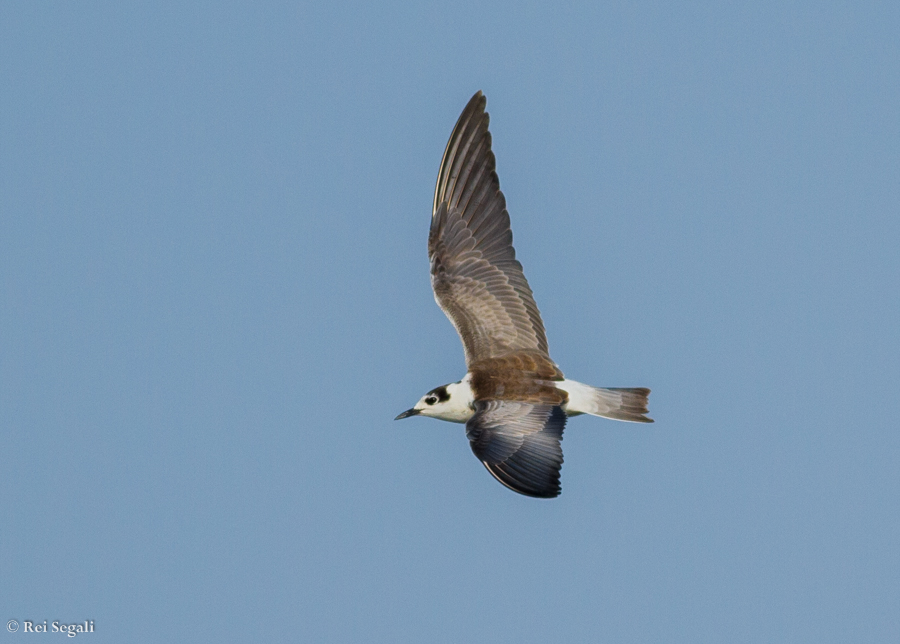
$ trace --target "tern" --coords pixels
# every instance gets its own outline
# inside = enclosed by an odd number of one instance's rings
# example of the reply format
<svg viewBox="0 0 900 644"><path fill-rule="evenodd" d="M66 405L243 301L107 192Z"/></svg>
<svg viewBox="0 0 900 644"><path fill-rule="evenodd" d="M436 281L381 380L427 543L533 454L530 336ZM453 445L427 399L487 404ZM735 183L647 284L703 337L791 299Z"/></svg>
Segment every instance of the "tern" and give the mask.
<svg viewBox="0 0 900 644"><path fill-rule="evenodd" d="M395 420L419 415L464 424L472 451L495 479L515 492L531 497L552 498L561 494L560 472L563 461L561 442L567 417L588 414L629 422L654 422L647 416L649 388L598 388L567 379L551 358L542 319L512 244L512 233L505 198L500 189L484 96L480 90L470 99L452 131L442 159L436 185L428 244L431 279L435 300L453 324L463 343L467 372L460 381L432 389L410 409L398 415Z"/></svg>

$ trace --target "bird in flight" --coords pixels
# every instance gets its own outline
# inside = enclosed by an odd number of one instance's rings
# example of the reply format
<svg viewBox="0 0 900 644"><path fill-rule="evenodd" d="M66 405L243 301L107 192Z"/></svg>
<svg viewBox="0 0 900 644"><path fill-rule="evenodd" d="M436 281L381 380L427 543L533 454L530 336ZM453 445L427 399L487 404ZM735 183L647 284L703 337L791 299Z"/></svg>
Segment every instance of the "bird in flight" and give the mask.
<svg viewBox="0 0 900 644"><path fill-rule="evenodd" d="M634 422L654 422L646 416L649 388L598 388L567 379L550 356L544 327L531 290L513 248L510 220L495 168L485 96L479 91L470 99L451 134L438 172L428 244L432 285L436 301L458 331L464 347L467 372L462 380L432 389L410 409L398 415L395 420L421 415L464 424L473 453L499 482L516 492L532 497L553 498L561 493L562 435L568 417L583 414Z"/></svg>

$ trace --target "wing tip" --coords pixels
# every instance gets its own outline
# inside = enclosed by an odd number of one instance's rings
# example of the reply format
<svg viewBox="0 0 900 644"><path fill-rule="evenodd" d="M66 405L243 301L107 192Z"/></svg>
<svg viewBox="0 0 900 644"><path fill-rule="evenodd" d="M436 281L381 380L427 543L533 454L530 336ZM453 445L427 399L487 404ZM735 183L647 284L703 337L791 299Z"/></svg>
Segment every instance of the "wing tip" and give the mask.
<svg viewBox="0 0 900 644"><path fill-rule="evenodd" d="M469 99L458 120L458 123L463 123L468 119L472 118L474 115L483 114L487 116L485 109L487 100L486 97L480 89Z"/></svg>
<svg viewBox="0 0 900 644"><path fill-rule="evenodd" d="M541 488L534 486L526 486L520 481L509 476L509 474L498 468L494 469L498 465L492 465L485 461L481 461L491 476L505 487L519 494L532 498L541 498L548 499L557 498L561 493L561 485L558 473L556 480Z"/></svg>

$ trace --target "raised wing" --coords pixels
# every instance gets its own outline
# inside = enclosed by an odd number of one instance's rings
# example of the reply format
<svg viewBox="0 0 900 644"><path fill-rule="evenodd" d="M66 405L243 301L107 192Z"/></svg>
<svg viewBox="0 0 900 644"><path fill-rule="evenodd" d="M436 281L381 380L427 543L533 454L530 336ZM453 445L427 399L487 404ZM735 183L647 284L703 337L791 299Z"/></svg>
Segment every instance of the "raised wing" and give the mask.
<svg viewBox="0 0 900 644"><path fill-rule="evenodd" d="M428 243L433 288L437 302L454 325L463 342L467 364L519 350L536 350L549 358L548 344L539 311L512 245L512 234L504 196L500 190L488 128L489 116L484 110L487 99L479 92L473 96L459 118L446 147L436 185L432 220Z"/></svg>
<svg viewBox="0 0 900 644"><path fill-rule="evenodd" d="M547 403L490 400L475 402L476 414L467 422L466 429L472 450L494 477L505 486L521 494L534 497L553 498L560 494L560 471L563 460L561 442L566 416L561 407Z"/></svg>

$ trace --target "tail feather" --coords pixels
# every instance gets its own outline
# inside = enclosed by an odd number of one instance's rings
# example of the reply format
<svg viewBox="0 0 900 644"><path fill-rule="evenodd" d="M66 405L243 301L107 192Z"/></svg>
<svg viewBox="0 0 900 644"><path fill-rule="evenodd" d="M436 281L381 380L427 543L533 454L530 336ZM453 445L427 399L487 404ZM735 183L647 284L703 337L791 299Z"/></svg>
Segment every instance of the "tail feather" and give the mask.
<svg viewBox="0 0 900 644"><path fill-rule="evenodd" d="M651 391L646 388L600 388L569 380L565 381L557 385L568 392L569 400L565 408L567 415L589 414L624 421L649 423L654 421L645 415L648 413L648 397Z"/></svg>
<svg viewBox="0 0 900 644"><path fill-rule="evenodd" d="M655 421L645 415L649 412L648 407L648 398L651 390L644 388L595 388L597 403L596 415L618 420L649 423Z"/></svg>

